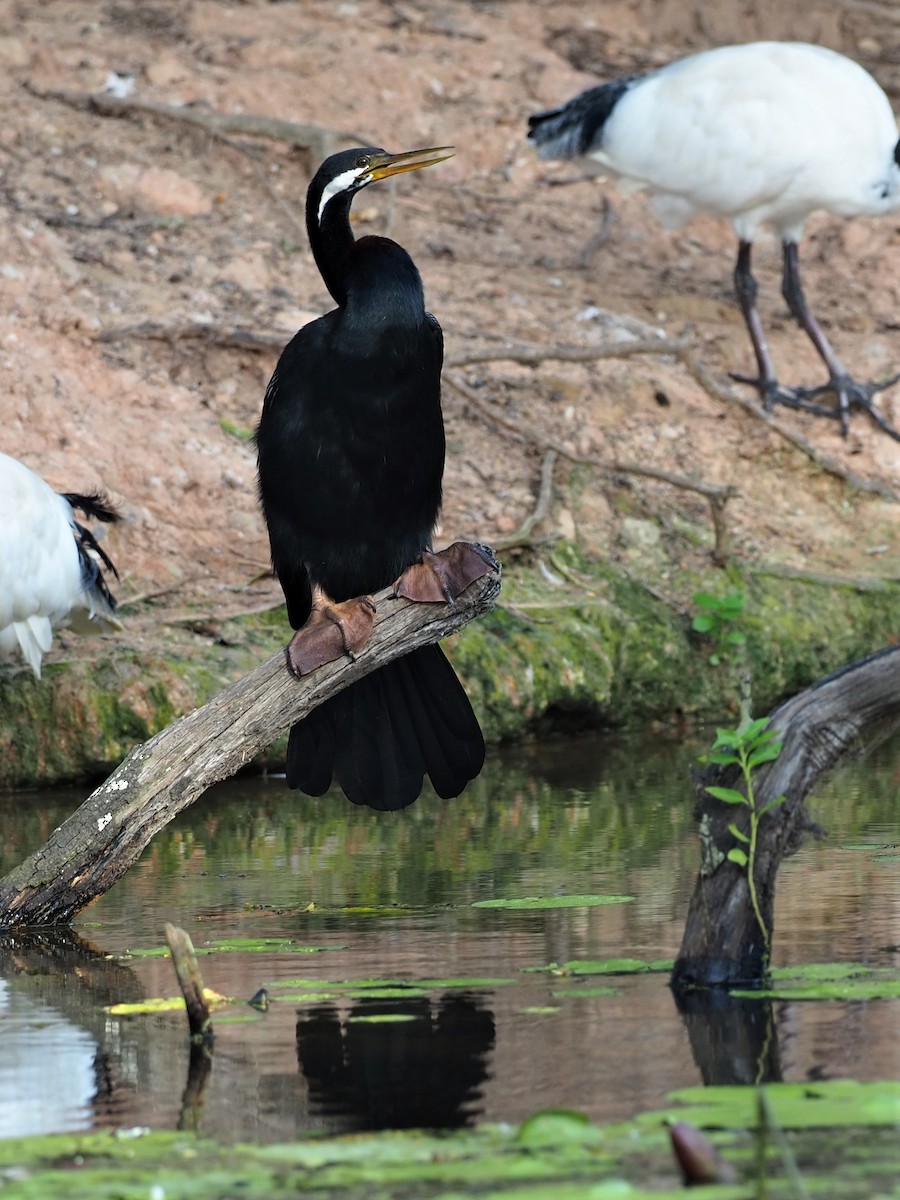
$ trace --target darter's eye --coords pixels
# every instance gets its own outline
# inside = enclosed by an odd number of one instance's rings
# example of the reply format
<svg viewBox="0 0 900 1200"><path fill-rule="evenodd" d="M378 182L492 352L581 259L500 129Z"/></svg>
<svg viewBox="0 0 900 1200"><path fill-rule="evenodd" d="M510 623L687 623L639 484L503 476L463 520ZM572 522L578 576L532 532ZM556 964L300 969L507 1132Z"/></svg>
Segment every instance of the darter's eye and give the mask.
<svg viewBox="0 0 900 1200"><path fill-rule="evenodd" d="M357 158L356 163L356 167L363 169L370 167L370 157L366 155L362 155Z"/></svg>

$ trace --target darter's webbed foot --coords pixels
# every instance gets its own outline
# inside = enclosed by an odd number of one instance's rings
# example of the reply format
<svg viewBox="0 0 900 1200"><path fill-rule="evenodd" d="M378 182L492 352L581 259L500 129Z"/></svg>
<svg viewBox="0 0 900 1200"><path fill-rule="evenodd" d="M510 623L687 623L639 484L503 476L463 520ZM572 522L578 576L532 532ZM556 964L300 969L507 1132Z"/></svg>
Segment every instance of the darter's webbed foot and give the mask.
<svg viewBox="0 0 900 1200"><path fill-rule="evenodd" d="M371 598L367 596L336 604L326 604L314 608L308 620L293 636L285 651L288 668L298 678L308 674L316 668L346 655L352 659L362 650L369 638L374 622L375 606Z"/></svg>
<svg viewBox="0 0 900 1200"><path fill-rule="evenodd" d="M394 584L394 594L414 601L453 604L458 596L473 582L494 569L495 563L487 550L475 543L457 542L437 553L423 552L421 560L407 568Z"/></svg>

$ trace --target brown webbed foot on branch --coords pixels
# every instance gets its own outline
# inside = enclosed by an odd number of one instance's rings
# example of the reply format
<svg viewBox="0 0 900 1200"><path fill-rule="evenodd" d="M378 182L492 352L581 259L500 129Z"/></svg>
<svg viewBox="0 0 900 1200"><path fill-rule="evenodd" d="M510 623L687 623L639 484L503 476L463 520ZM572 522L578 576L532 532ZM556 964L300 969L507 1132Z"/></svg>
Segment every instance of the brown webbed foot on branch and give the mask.
<svg viewBox="0 0 900 1200"><path fill-rule="evenodd" d="M407 568L394 584L394 594L417 602L446 603L453 605L456 599L469 585L489 572L495 566L492 557L477 543L457 542L437 553L424 551L421 560Z"/></svg>
<svg viewBox="0 0 900 1200"><path fill-rule="evenodd" d="M314 608L308 620L293 636L285 651L288 668L298 678L308 674L316 668L346 655L353 660L364 647L371 633L376 606L370 597L366 596L335 604L327 604Z"/></svg>

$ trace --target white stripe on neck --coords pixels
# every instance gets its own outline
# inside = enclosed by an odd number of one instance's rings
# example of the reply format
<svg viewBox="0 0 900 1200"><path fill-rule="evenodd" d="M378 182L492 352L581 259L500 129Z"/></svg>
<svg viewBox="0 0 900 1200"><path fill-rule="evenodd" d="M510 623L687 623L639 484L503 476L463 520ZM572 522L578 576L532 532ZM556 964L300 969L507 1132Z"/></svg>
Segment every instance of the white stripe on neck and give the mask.
<svg viewBox="0 0 900 1200"><path fill-rule="evenodd" d="M317 215L317 223L321 224L323 213L327 205L333 197L348 190L354 181L366 173L365 169L355 168L342 173L329 182L323 191L319 204Z"/></svg>

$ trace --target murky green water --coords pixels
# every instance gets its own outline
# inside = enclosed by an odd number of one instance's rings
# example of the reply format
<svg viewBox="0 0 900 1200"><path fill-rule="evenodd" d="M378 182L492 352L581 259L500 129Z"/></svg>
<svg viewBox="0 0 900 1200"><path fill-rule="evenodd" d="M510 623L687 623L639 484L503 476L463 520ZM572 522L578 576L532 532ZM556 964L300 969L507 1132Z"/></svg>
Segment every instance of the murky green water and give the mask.
<svg viewBox="0 0 900 1200"><path fill-rule="evenodd" d="M575 980L535 969L576 959L675 957L697 862L687 770L696 745L582 739L496 755L464 798L444 804L427 795L405 813L384 815L354 808L335 795L315 802L288 792L281 779L244 779L217 789L159 834L135 870L79 919L75 933L0 940L0 1136L111 1126L166 1128L189 1124L225 1139L287 1140L309 1132L416 1126L447 1128L479 1120L518 1121L539 1107L575 1107L602 1121L660 1105L670 1090L723 1072L739 1078L754 1038L769 1038L767 1070L786 1079L900 1078L900 1001L753 1004L752 1016L735 1006L713 1018L678 1013L663 972ZM900 966L900 746L892 745L838 775L809 806L830 837L810 845L783 868L778 894L774 964L843 960ZM166 920L186 927L198 948L235 938L289 938L258 952L235 948L200 958L206 985L244 1002L264 985L273 999L267 1014L237 1004L217 1020L213 1059L189 1077L190 1053L183 1016L113 1017L107 1004L178 992L170 962L127 953L162 946ZM3 872L38 847L84 795L56 793L0 796ZM486 898L584 893L628 895L627 904L519 912L471 907ZM402 985L382 994L326 986L374 978Z"/></svg>

